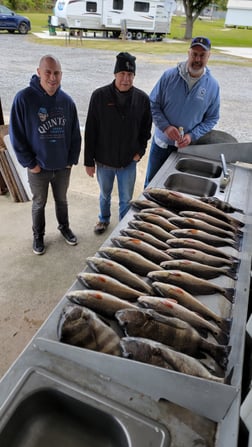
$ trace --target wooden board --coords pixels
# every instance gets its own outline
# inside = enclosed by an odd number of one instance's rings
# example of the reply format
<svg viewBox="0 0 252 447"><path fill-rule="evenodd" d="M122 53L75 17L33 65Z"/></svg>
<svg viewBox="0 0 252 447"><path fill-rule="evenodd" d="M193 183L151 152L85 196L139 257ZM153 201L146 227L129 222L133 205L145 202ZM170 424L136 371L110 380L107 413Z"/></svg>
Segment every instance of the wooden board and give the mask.
<svg viewBox="0 0 252 447"><path fill-rule="evenodd" d="M22 184L27 196L27 199L30 200L32 199L32 193L30 189L29 182L28 183L27 169L22 167L18 161L15 154L9 135L4 136L4 142L6 147L8 151L8 153L16 170Z"/></svg>

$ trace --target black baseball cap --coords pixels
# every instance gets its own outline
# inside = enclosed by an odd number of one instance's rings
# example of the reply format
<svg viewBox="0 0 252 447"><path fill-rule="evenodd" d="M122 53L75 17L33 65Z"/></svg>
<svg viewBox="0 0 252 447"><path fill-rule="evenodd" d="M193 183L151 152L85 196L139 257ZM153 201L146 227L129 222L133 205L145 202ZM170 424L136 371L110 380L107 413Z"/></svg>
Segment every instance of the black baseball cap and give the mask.
<svg viewBox="0 0 252 447"><path fill-rule="evenodd" d="M201 46L204 50L209 51L211 48L211 43L209 39L205 37L200 36L193 38L193 39L191 43L190 48L194 47L195 46Z"/></svg>

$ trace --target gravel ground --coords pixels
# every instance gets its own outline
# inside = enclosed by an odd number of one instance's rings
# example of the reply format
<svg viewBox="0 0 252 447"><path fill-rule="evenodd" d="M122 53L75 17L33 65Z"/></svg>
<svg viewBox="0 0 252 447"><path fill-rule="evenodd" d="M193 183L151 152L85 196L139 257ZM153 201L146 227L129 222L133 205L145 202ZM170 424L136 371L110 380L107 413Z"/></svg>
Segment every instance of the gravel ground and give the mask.
<svg viewBox="0 0 252 447"><path fill-rule="evenodd" d="M13 98L17 91L27 86L31 76L36 70L38 61L43 54L50 53L57 55L62 64L63 74L62 86L73 98L77 105L81 125L84 127L88 104L91 93L96 88L111 81L113 77L113 71L115 60L116 52L85 49L85 42L76 41L72 40L69 45L63 47L48 45L42 40L40 44L32 43L29 36L10 35L1 33L1 44L5 51L1 58L1 68L0 73L1 89L0 93L4 114L8 117ZM252 120L252 110L250 106L252 99L251 81L252 77L252 66L248 65L248 60L234 56L219 53L211 55L209 64L213 75L218 79L221 89L221 117L216 129L222 130L232 134L240 142L252 141L252 128L250 124ZM181 59L182 55L169 54L169 40L167 46L167 55L145 54L137 54L137 74L134 84L149 93L154 84L166 68L173 66ZM142 45L153 45L153 52L155 43L146 44Z"/></svg>
<svg viewBox="0 0 252 447"><path fill-rule="evenodd" d="M70 247L62 241L55 228L54 204L50 194L47 207L47 229L46 235L47 253L41 257L34 256L31 249L31 231L30 202L15 204L9 196L0 196L0 220L1 224L0 243L1 250L0 299L1 308L0 323L0 378L20 353L74 281L77 273L84 268L85 258L94 254L108 235L98 237L93 234L93 226L97 219L98 205L98 187L96 181L83 174L82 155L79 165L73 170L69 192L70 215L74 230L78 236L79 244L75 247ZM31 42L30 36L10 35L6 33L0 33L2 52L0 74L0 93L6 124L7 124L13 98L17 91L27 86L31 76L36 70L40 56L49 53L57 55L62 64L63 72L62 86L74 99L77 105L81 126L84 127L89 99L93 89L112 81L116 52L86 49L84 43L72 40L70 44L62 47L47 45L43 40L38 44ZM221 118L216 129L230 133L240 142L252 141L252 110L250 106L252 98L251 80L252 70L248 60L219 53L211 56L209 67L220 82L221 90ZM169 54L170 46L167 42L167 55L137 53L137 75L134 84L149 93L154 84L166 68L174 65L181 60L181 54ZM142 192L148 155L146 155L139 165L134 197L138 197ZM115 187L112 199L112 210L111 231L117 224L117 192ZM152 48L154 52L155 44L150 43Z"/></svg>

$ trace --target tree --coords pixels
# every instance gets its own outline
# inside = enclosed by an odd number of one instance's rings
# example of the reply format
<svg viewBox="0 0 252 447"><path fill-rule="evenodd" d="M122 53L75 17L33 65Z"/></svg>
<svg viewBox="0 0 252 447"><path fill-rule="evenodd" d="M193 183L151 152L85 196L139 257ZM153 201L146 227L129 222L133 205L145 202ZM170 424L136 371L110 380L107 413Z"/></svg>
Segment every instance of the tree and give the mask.
<svg viewBox="0 0 252 447"><path fill-rule="evenodd" d="M210 0L183 0L183 2L186 18L186 27L185 32L184 39L190 40L192 38L193 26L194 23L199 16L203 10L205 8L212 3Z"/></svg>

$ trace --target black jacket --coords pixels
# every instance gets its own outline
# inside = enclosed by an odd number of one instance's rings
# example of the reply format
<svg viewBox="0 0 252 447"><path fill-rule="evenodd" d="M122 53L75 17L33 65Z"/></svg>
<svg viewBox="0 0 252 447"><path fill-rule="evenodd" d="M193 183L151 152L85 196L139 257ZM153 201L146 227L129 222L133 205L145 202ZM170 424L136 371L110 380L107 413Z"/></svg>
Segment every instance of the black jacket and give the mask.
<svg viewBox="0 0 252 447"><path fill-rule="evenodd" d="M119 104L115 88L114 81L110 84L102 87L95 90L91 96L85 128L85 140L84 165L89 167L94 166L96 162L112 167L117 168L126 167L132 160L135 154L139 154L141 158L146 151L147 142L151 135L152 116L151 115L149 99L147 94L141 90L133 86L129 92L122 93L127 95L127 99L126 106L122 108Z"/></svg>

